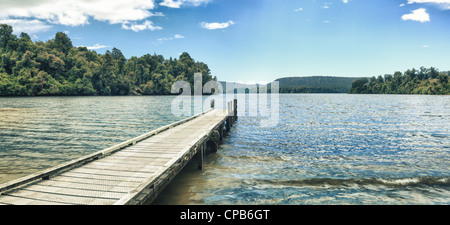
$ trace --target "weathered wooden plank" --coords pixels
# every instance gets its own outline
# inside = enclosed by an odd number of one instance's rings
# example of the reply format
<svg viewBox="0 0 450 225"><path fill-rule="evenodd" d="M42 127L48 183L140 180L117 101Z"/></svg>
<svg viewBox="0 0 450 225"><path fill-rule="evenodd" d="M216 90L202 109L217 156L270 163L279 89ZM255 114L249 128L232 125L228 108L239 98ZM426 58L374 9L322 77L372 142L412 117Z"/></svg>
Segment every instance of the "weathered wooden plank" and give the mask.
<svg viewBox="0 0 450 225"><path fill-rule="evenodd" d="M197 137L199 135L186 136L188 137L181 136L185 134L179 134L179 136L175 138L153 138L146 141L145 144L149 143L148 144L147 147L151 147L153 145L149 145L151 144L155 145L162 144L169 145L182 146L184 142L185 143L188 142L193 138Z"/></svg>
<svg viewBox="0 0 450 225"><path fill-rule="evenodd" d="M69 205L73 203L67 203L57 202L46 200L42 200L24 197L20 196L16 196L2 195L0 200L2 204L11 205Z"/></svg>
<svg viewBox="0 0 450 225"><path fill-rule="evenodd" d="M179 151L179 149L173 148L153 148L151 149L140 149L142 150L134 149L127 149L122 151L124 152L128 152L133 153L131 152L138 153L144 153L163 154L177 154Z"/></svg>
<svg viewBox="0 0 450 225"><path fill-rule="evenodd" d="M178 154L176 153L160 153L148 152L124 151L120 151L122 152L115 153L114 156L119 157L130 157L128 156L143 158L172 158L176 156Z"/></svg>
<svg viewBox="0 0 450 225"><path fill-rule="evenodd" d="M120 171L116 170L102 169L87 167L82 167L72 171L73 172L85 174L89 174L102 175L109 176L126 177L145 178L152 175L154 173L151 171Z"/></svg>
<svg viewBox="0 0 450 225"><path fill-rule="evenodd" d="M129 172L142 171L142 173L152 173L157 170L160 166L155 166L145 167L145 165L133 164L122 164L103 162L95 162L97 163L92 163L83 167L84 168L102 170L108 170L121 172L121 171L125 172Z"/></svg>
<svg viewBox="0 0 450 225"><path fill-rule="evenodd" d="M128 148L124 149L125 150L149 150L158 149L162 149L166 148L167 149L171 149L176 148L176 150L180 150L179 149L184 147L184 144L172 143L149 143L148 145L136 146L132 146Z"/></svg>
<svg viewBox="0 0 450 225"><path fill-rule="evenodd" d="M113 204L118 205L135 204L139 204L140 201L135 199L137 199L141 196L143 192L148 192L151 190L149 189L154 189L154 184L163 173L167 168L162 167L159 171L156 172L154 177L150 178L147 179L140 184L134 189L129 192L118 201Z"/></svg>
<svg viewBox="0 0 450 225"><path fill-rule="evenodd" d="M104 186L113 186L131 188L135 187L137 184L137 182L126 181L108 180L100 180L92 179L85 177L77 177L61 175L51 179L51 180L59 182L66 182L68 186L69 185L73 184L71 183L87 184L91 185L92 184Z"/></svg>
<svg viewBox="0 0 450 225"><path fill-rule="evenodd" d="M128 187L116 185L101 185L97 183L93 184L80 183L74 182L70 182L58 180L46 180L41 182L40 181L39 185L49 186L56 187L68 187L76 189L85 190L99 191L108 192L115 192L124 194L131 190L131 187Z"/></svg>
<svg viewBox="0 0 450 225"><path fill-rule="evenodd" d="M106 171L87 169L83 167L64 173L63 175L67 177L78 178L83 178L87 180L94 180L98 184L109 184L124 185L129 187L135 186L141 181L154 176L154 172L157 168L151 165L147 165L135 169L134 171L130 172L125 171L120 173L116 171L104 170ZM94 171L100 171L96 173Z"/></svg>
<svg viewBox="0 0 450 225"><path fill-rule="evenodd" d="M171 150L169 151L179 150L186 146L185 145L183 142L183 144L165 143L152 143L152 145L147 146L139 148L128 148L125 150L144 150L142 151L149 150Z"/></svg>
<svg viewBox="0 0 450 225"><path fill-rule="evenodd" d="M159 166L162 163L169 160L166 158L144 158L129 156L111 156L102 161L107 162L115 162L121 164L135 164Z"/></svg>
<svg viewBox="0 0 450 225"><path fill-rule="evenodd" d="M74 177L81 178L86 178L96 180L112 181L131 182L136 182L138 183L145 179L145 177L132 177L120 176L106 175L94 174L90 174L79 172L74 171L71 171L64 173L64 176Z"/></svg>
<svg viewBox="0 0 450 225"><path fill-rule="evenodd" d="M118 192L103 191L97 190L90 190L75 188L67 186L57 186L43 185L37 184L21 189L23 190L34 191L42 193L48 193L64 195L72 196L76 196L92 198L118 199L119 199L126 193Z"/></svg>
<svg viewBox="0 0 450 225"><path fill-rule="evenodd" d="M113 204L117 199L113 199L94 197L88 197L73 195L68 195L57 193L48 193L40 191L20 189L12 193L6 194L9 196L19 197L33 200L42 201L47 201L52 202L55 204L75 204L86 205L95 203L105 205ZM32 201L27 204L34 203Z"/></svg>
<svg viewBox="0 0 450 225"><path fill-rule="evenodd" d="M108 158L104 160L103 159L101 163L108 164L116 164L117 166L124 167L137 167L141 168L142 167L149 166L159 167L161 163L159 162L154 162L153 160L149 160L145 161L139 160L133 161L135 162L123 160L123 158L118 159L116 158L111 158L110 160L108 156ZM149 164L149 163L153 163L150 165Z"/></svg>

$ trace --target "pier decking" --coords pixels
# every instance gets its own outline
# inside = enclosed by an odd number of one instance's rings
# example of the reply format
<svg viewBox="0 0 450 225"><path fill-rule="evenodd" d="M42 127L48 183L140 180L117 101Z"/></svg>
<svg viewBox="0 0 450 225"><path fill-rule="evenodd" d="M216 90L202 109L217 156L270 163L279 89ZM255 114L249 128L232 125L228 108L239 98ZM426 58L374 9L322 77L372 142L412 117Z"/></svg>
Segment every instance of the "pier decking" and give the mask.
<svg viewBox="0 0 450 225"><path fill-rule="evenodd" d="M236 108L236 100L228 104L228 110L216 109L212 108L204 112L183 120L165 126L114 146L92 154L22 178L9 182L0 185L0 204L27 205L77 204L82 205L134 205L151 203L164 188L192 158L196 158L200 169L203 164L203 156L208 146L213 151L217 151L218 145L223 138L223 133L230 130L232 123L237 119Z"/></svg>

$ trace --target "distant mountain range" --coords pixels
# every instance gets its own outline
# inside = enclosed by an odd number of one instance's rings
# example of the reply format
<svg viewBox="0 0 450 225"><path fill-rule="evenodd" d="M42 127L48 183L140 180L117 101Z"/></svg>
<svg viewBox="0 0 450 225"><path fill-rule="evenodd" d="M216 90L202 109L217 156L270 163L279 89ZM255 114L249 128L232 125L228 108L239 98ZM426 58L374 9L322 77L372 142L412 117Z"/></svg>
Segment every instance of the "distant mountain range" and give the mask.
<svg viewBox="0 0 450 225"><path fill-rule="evenodd" d="M343 77L321 76L310 76L306 77L289 77L281 78L274 80L279 82L279 92L282 93L348 93L351 88L354 81L358 79L357 77ZM221 82L225 92L226 88L226 82ZM259 87L259 83L255 86ZM270 89L270 84L268 88Z"/></svg>

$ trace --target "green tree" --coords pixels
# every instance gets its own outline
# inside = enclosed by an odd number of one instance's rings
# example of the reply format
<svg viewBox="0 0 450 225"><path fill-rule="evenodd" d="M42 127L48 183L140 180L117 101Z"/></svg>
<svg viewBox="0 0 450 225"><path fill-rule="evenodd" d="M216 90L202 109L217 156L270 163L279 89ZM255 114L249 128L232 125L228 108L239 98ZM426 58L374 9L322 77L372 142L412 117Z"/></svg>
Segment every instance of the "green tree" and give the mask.
<svg viewBox="0 0 450 225"><path fill-rule="evenodd" d="M434 79L435 77L436 79L439 74L438 70L437 70L433 67L432 66L429 70L429 77L430 77Z"/></svg>
<svg viewBox="0 0 450 225"><path fill-rule="evenodd" d="M442 73L436 78L438 79L440 83L445 84L449 83L448 82L448 75L444 73Z"/></svg>
<svg viewBox="0 0 450 225"><path fill-rule="evenodd" d="M400 72L395 72L393 76L388 74L384 75L384 82L381 76L369 78L370 80L366 78L355 80L349 93L364 93L397 94L450 94L450 86L448 83L448 76L450 72L444 73L439 73L438 70L432 67L428 69L421 66L419 72L414 69L409 69L403 74Z"/></svg>
<svg viewBox="0 0 450 225"><path fill-rule="evenodd" d="M212 79L211 73L207 65L201 62L197 62L187 53L183 53L179 59L165 59L162 55L152 54L146 54L140 57L133 56L128 60L117 47L101 55L84 47L74 47L69 37L64 32L57 32L54 38L45 43L41 41L33 42L27 33L21 33L19 39L14 35L12 26L0 23L0 96L26 95L30 96L43 95L101 95L156 94L170 94L170 88L172 83L177 80L186 80L192 83L194 73L198 72L202 73L204 83Z"/></svg>
<svg viewBox="0 0 450 225"><path fill-rule="evenodd" d="M11 41L12 41L15 39L12 33L13 31L13 30L12 26L5 24L0 24L0 48L7 49L7 48Z"/></svg>
<svg viewBox="0 0 450 225"><path fill-rule="evenodd" d="M72 47L73 47L72 43L70 39L65 33L61 32L57 32L54 39L49 41L48 45L49 43L50 48L55 49L65 54L67 54Z"/></svg>

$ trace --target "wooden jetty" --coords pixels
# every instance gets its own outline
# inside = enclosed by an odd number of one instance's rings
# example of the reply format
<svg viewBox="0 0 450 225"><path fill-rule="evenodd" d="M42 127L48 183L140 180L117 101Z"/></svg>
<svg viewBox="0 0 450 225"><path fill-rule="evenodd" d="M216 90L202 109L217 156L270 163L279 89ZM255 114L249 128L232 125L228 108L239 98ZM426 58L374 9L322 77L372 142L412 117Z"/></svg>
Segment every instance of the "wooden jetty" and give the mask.
<svg viewBox="0 0 450 225"><path fill-rule="evenodd" d="M135 138L86 156L4 184L0 184L0 205L61 205L135 205L151 203L164 188L192 158L196 158L200 169L202 168L204 155L207 148L213 151L217 151L218 144L222 141L224 132L230 131L232 124L237 118L237 100L228 103L227 109L214 109L214 102L211 102L211 109L180 121L167 125Z"/></svg>

